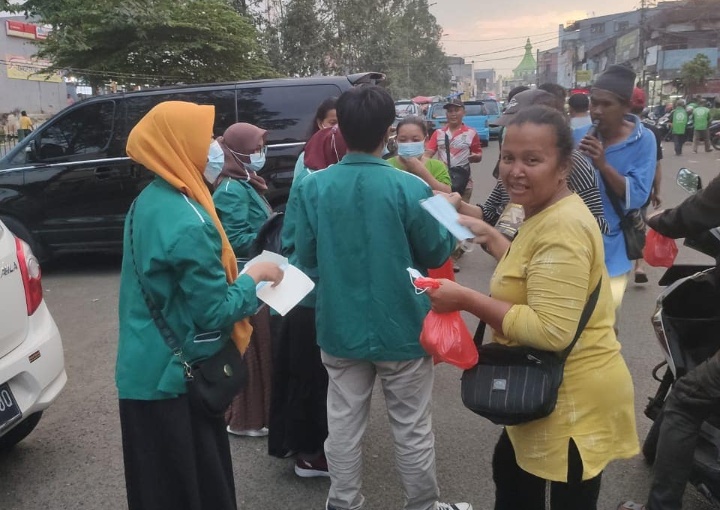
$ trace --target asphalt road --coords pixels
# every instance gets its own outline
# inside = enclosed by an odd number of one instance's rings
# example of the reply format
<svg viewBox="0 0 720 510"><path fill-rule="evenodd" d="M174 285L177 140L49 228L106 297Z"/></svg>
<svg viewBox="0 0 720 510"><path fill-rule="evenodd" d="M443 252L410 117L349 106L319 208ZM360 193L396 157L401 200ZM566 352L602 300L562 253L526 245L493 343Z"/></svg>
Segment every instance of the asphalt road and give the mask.
<svg viewBox="0 0 720 510"><path fill-rule="evenodd" d="M0 456L0 510L68 509L126 509L116 394L114 386L114 362L117 336L118 256L66 256L44 267L45 298L59 326L64 342L69 383L57 401L46 413L35 431L11 453ZM494 501L490 456L501 429L465 410L459 398L459 370L447 365L437 366L433 412L436 437L437 468L443 501L470 501L476 509L491 509ZM265 439L231 437L239 508L323 509L329 483L326 479L299 479L294 475L291 461L267 457ZM624 355L635 382L638 434L643 439L651 423L641 414L647 397L656 389L649 372L661 359L649 322L659 288L655 284L663 271L649 268L650 283L642 286L630 284L619 320L620 337ZM402 509L402 494L393 465L393 449L382 396L376 389L365 443L364 491L368 510ZM604 475L599 508L612 510L625 498L645 499L652 473L639 457L610 464ZM667 144L664 165L664 206L675 206L687 195L674 184L674 176L682 165L700 173L706 183L720 170L718 153L693 155L688 145L684 157L673 156L671 144ZM485 291L495 263L478 248L461 259L460 282ZM498 155L495 141L485 152L485 162L474 166L474 201L484 200L493 183L490 174ZM695 510L709 508L693 490L689 490L684 508ZM698 262L706 258L681 248L680 260ZM472 330L477 321L467 318Z"/></svg>

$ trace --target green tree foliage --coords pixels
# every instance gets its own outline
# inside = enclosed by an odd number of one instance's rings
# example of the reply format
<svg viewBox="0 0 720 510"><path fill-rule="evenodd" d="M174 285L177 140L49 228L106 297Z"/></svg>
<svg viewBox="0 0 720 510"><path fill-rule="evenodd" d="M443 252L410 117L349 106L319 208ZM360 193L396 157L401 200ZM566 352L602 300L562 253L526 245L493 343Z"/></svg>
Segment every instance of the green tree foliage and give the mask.
<svg viewBox="0 0 720 510"><path fill-rule="evenodd" d="M704 86L707 79L713 75L713 71L710 60L705 54L699 53L690 61L682 65L680 78L687 94L692 94L700 91Z"/></svg>
<svg viewBox="0 0 720 510"><path fill-rule="evenodd" d="M257 34L250 20L237 12L224 0L29 0L20 7L54 27L48 38L39 45L38 56L53 62L53 69L66 70L94 85L115 81L122 84L141 84L196 83L246 79L273 75L257 41Z"/></svg>
<svg viewBox="0 0 720 510"><path fill-rule="evenodd" d="M435 95L448 92L449 72L440 43L443 31L429 11L427 0L290 0L285 4L284 15L278 26L279 57L271 59L281 73L296 76L306 76L325 73L344 74L367 71L383 72L388 76L387 85L395 97L409 97L419 94Z"/></svg>

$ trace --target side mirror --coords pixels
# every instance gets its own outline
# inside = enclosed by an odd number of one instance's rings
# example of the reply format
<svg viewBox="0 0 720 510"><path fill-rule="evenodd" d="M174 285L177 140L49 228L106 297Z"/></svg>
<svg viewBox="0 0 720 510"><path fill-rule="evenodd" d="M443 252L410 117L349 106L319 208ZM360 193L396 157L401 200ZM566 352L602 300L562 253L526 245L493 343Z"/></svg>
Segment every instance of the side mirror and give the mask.
<svg viewBox="0 0 720 510"><path fill-rule="evenodd" d="M691 194L693 194L702 189L701 179L699 175L691 171L686 168L681 168L677 175L676 181L679 186L686 191Z"/></svg>

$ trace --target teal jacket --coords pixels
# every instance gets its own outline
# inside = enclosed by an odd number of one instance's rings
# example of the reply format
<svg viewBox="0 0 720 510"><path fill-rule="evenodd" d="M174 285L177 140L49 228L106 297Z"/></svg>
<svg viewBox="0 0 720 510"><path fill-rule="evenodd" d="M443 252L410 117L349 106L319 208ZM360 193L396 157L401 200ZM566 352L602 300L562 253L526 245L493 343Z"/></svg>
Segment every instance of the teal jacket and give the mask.
<svg viewBox="0 0 720 510"><path fill-rule="evenodd" d="M304 178L314 172L307 168L304 163L304 152L300 154L296 163L283 223L282 236L282 251L292 265L296 266L317 283L317 268L304 267L299 261L295 249L295 239L296 223L300 201L298 190L300 184ZM316 293L314 289L298 305L314 309L316 302Z"/></svg>
<svg viewBox="0 0 720 510"><path fill-rule="evenodd" d="M258 306L253 278L242 275L232 284L227 283L221 260L221 237L210 217L198 203L182 194L160 178L156 178L137 197L133 222L135 259L144 287L181 343L185 358L190 361L206 358L216 352L229 340L232 327L235 322L254 313ZM129 238L129 214L125 226L119 301L119 339L116 369L116 382L120 399L155 400L172 398L186 392L183 367L162 338L146 306L133 263Z"/></svg>
<svg viewBox="0 0 720 510"><path fill-rule="evenodd" d="M225 178L218 185L213 195L213 199L220 220L237 257L244 258L249 257L249 251L263 223L269 218L271 211L270 204L247 182L229 178Z"/></svg>
<svg viewBox="0 0 720 510"><path fill-rule="evenodd" d="M295 248L299 262L306 267L318 267L318 276L316 313L318 345L326 352L337 357L378 361L402 361L427 356L418 342L423 321L430 307L427 295L416 295L406 269L411 266L422 272L443 265L456 245L452 235L420 206L420 201L432 196L432 190L420 178L405 172L399 172L383 160L367 154L350 153L338 164L306 176L298 187L300 201L295 228Z"/></svg>

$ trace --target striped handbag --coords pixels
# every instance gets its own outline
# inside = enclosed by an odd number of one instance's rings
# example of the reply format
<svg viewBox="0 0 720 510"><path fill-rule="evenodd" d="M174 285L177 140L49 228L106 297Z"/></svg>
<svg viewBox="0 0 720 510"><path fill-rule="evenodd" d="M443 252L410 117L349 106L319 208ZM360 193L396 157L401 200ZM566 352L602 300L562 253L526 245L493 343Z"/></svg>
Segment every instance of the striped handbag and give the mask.
<svg viewBox="0 0 720 510"><path fill-rule="evenodd" d="M556 405L559 388L563 381L564 363L579 338L595 308L602 280L596 286L589 298L582 312L574 339L568 347L559 353L527 347L511 347L495 343L481 345L486 324L481 321L475 335L475 341L479 354L479 361L477 365L464 371L461 381L461 397L464 405L473 412L488 419L494 423L502 425L516 425L545 417L552 413Z"/></svg>

